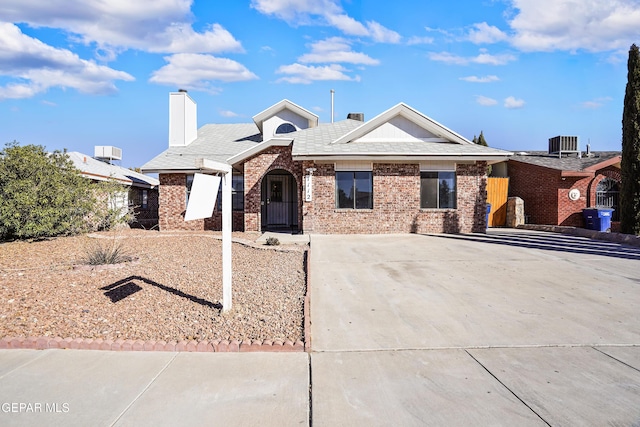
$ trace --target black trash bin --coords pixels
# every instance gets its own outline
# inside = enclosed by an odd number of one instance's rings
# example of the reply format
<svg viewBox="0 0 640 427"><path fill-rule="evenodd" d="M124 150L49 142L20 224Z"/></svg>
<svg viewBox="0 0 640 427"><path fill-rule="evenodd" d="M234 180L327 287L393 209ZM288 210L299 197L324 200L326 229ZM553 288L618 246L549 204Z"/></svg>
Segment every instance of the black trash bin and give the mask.
<svg viewBox="0 0 640 427"><path fill-rule="evenodd" d="M611 221L612 213L614 209L610 208L599 208L589 208L583 209L583 214L585 221L585 226L587 229L599 231L604 232L609 232L611 229Z"/></svg>

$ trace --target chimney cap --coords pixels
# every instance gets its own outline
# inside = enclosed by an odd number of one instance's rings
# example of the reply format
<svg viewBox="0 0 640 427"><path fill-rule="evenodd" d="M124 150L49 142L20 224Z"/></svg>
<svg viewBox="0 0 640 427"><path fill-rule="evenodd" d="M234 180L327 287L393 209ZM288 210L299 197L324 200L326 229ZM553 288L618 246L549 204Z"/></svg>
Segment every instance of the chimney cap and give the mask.
<svg viewBox="0 0 640 427"><path fill-rule="evenodd" d="M356 120L359 121L364 122L364 113L355 113L351 112L353 113L348 113L347 118L348 119Z"/></svg>
<svg viewBox="0 0 640 427"><path fill-rule="evenodd" d="M178 92L188 93L188 90L184 89L178 89Z"/></svg>

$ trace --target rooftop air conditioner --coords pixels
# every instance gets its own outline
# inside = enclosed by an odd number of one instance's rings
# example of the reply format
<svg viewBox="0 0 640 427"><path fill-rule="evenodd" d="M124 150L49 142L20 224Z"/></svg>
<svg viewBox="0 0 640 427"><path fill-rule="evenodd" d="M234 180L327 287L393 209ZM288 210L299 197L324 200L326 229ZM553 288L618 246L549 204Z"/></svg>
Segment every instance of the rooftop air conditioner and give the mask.
<svg viewBox="0 0 640 427"><path fill-rule="evenodd" d="M120 160L122 160L122 149L112 146L95 146L94 156L97 159Z"/></svg>

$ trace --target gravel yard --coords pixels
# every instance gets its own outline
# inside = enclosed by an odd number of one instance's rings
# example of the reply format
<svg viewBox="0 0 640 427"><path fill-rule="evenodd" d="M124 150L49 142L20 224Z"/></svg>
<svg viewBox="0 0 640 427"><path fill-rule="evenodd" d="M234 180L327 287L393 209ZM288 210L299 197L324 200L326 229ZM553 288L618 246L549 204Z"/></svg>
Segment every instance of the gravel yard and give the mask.
<svg viewBox="0 0 640 427"><path fill-rule="evenodd" d="M221 313L222 293L221 243L211 232L191 233L162 233L154 231L126 230L115 233L105 233L96 238L85 236L66 237L37 242L12 242L0 244L0 336L22 337L37 336L71 338L87 338L180 341L245 340L303 340L303 306L306 284L304 265L304 247L294 245L288 251L281 247L256 248L238 243L233 243L233 309L227 313ZM127 254L137 257L137 261L108 268L74 268L96 242L104 245L120 243ZM257 235L234 234L234 238L240 237L255 240Z"/></svg>

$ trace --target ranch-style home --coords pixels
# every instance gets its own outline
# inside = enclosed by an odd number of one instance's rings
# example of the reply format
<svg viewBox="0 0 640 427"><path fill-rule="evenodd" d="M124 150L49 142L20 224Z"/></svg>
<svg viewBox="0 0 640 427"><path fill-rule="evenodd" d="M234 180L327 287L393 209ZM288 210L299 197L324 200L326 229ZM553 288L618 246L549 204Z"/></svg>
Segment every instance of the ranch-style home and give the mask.
<svg viewBox="0 0 640 427"><path fill-rule="evenodd" d="M185 222L184 217L194 174L202 172L196 165L198 159L206 159L231 165L233 172L233 229L241 231L277 230L310 233L453 233L484 232L486 228L486 165L506 160L513 153L477 145L402 102L366 122L360 113L351 113L346 120L319 124L318 116L288 100L281 101L254 116L253 123L235 124L208 124L197 129L196 104L186 91L170 93L169 148L141 167L144 173L158 173L160 183L159 202L159 225L161 230L219 230L221 226L220 202L210 218Z"/></svg>

